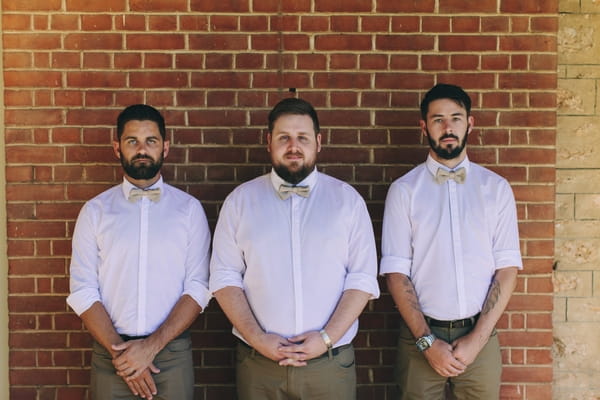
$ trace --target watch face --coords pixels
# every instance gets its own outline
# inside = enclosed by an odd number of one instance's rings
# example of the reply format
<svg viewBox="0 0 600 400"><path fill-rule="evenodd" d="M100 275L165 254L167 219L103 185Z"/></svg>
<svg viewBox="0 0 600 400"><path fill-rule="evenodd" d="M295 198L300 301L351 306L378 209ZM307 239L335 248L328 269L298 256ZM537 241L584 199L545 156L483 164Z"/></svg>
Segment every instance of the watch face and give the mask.
<svg viewBox="0 0 600 400"><path fill-rule="evenodd" d="M429 348L430 346L430 344L425 337L421 337L423 338L418 339L416 343L416 345L419 351L423 351Z"/></svg>
<svg viewBox="0 0 600 400"><path fill-rule="evenodd" d="M436 338L432 336L434 335L430 335L419 338L416 342L417 349L421 352L429 348L432 344L435 339Z"/></svg>

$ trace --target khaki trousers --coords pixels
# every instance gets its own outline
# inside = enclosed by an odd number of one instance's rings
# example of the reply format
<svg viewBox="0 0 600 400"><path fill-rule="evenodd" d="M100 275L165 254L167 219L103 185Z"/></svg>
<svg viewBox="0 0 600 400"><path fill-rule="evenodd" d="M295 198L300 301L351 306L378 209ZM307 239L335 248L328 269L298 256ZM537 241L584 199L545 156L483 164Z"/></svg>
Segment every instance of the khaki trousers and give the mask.
<svg viewBox="0 0 600 400"><path fill-rule="evenodd" d="M354 400L356 396L356 378L354 350L351 345L343 347L338 354L329 359L327 352L321 357L309 361L307 366L301 367L282 367L275 362L263 356L245 344L239 343L237 347L237 387L239 400Z"/></svg>
<svg viewBox="0 0 600 400"><path fill-rule="evenodd" d="M499 393L502 365L499 342L495 329L486 344L473 363L469 365L464 373L456 377L448 378L438 375L429 364L424 355L418 351L415 345L416 340L403 321L400 328L397 360L395 372L395 378L398 388L398 399L405 400L441 400L445 398L445 389L447 384L457 400L493 400L499 398ZM456 339L467 334L473 327L459 328L444 328L432 326L431 330L436 336L450 343Z"/></svg>
<svg viewBox="0 0 600 400"><path fill-rule="evenodd" d="M194 388L194 373L192 359L191 340L190 336L174 339L156 356L154 363L162 372L153 375L154 380L157 387L157 395L152 398L158 400L192 400ZM91 392L93 400L140 400L140 397L134 395L121 377L117 375L110 355L103 346L94 341L91 363Z"/></svg>

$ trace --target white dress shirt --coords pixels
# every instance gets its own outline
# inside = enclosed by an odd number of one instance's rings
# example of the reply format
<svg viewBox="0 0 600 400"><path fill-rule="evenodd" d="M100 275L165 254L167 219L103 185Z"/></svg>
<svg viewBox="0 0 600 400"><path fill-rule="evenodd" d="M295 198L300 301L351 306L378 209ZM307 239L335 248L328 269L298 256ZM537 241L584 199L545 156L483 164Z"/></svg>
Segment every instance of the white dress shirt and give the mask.
<svg viewBox="0 0 600 400"><path fill-rule="evenodd" d="M471 317L481 311L493 276L497 269L512 267L522 268L515 203L512 191L507 181L497 174L466 159L453 170L465 167L467 180L460 184L451 179L442 184L435 183L435 175L438 168L449 170L429 156L426 162L418 166L392 184L387 195L383 222L381 274L400 273L409 276L415 288L421 309L425 315L441 320L453 320Z"/></svg>
<svg viewBox="0 0 600 400"><path fill-rule="evenodd" d="M306 332L322 329L329 320L345 290L356 289L370 294L372 299L379 296L377 277L377 258L372 225L365 203L358 193L348 184L314 170L300 185L310 185L310 196L306 198L293 194L285 200L280 199L276 191L280 184L285 183L274 171L238 186L227 198L222 207L215 232L211 262L210 291L214 293L225 286L242 287L259 325L267 332L289 337ZM358 321L354 321L351 327L334 346L340 346L351 342L358 329ZM235 329L234 334L243 339Z"/></svg>
<svg viewBox="0 0 600 400"><path fill-rule="evenodd" d="M152 188L161 188L161 199L156 203L145 197L134 203L127 200L129 192L134 186L125 179L122 184L107 190L85 204L79 215L73 236L70 284L71 293L66 300L79 316L98 300L105 307L118 333L133 336L149 335L155 331L165 320L178 300L185 294L189 295L204 309L211 297L208 291L208 280L210 233L204 211L198 200L186 193L163 182L161 178Z"/></svg>

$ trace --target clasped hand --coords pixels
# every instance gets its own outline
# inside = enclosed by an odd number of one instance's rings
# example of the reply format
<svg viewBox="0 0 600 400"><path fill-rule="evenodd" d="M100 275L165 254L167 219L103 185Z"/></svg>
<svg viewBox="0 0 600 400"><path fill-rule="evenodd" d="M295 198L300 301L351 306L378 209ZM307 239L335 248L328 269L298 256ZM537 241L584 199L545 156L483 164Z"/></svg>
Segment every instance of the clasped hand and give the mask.
<svg viewBox="0 0 600 400"><path fill-rule="evenodd" d="M327 347L318 331L312 331L287 339L275 334L268 334L262 335L262 338L253 344L256 350L266 357L274 361L278 362L280 366L292 366L297 367L306 366L308 360L318 357L327 351Z"/></svg>
<svg viewBox="0 0 600 400"><path fill-rule="evenodd" d="M151 400L157 393L157 389L151 373L157 374L161 371L153 364L154 355L148 346L144 346L144 340L140 339L121 343L117 345L113 345L112 349L120 353L112 361L118 375L122 377L134 395Z"/></svg>

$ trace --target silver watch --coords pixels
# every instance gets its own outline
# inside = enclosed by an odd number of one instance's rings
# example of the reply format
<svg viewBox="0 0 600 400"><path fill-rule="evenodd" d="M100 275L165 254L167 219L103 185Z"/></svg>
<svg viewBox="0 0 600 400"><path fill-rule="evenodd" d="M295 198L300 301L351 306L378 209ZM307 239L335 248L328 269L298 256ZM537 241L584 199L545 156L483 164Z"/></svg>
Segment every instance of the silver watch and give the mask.
<svg viewBox="0 0 600 400"><path fill-rule="evenodd" d="M417 348L421 353L431 347L433 343L436 339L435 335L432 332L431 334L421 337L415 343Z"/></svg>

